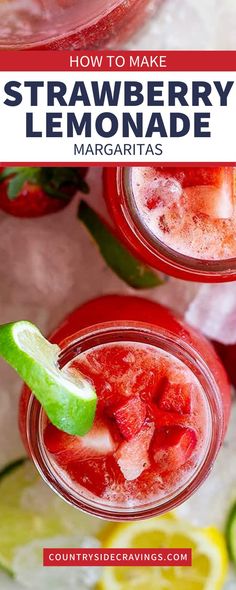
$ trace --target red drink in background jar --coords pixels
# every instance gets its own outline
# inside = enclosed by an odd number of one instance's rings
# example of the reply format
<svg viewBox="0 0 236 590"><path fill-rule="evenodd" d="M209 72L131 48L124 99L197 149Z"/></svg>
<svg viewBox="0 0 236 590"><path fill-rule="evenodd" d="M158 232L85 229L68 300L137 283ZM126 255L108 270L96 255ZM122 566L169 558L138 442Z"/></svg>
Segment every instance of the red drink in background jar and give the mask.
<svg viewBox="0 0 236 590"><path fill-rule="evenodd" d="M138 257L150 265L166 273L183 279L204 282L220 282L236 280L236 199L234 181L234 168L226 167L156 167L133 167L110 169L104 170L104 195L110 212L121 238Z"/></svg>
<svg viewBox="0 0 236 590"><path fill-rule="evenodd" d="M0 41L0 49L90 49L101 48L110 44L113 46L130 37L143 23L145 19L162 0L33 0L0 0L0 18L1 22Z"/></svg>
<svg viewBox="0 0 236 590"><path fill-rule="evenodd" d="M35 463L46 480L62 497L78 508L107 519L118 520L140 519L164 512L184 501L198 488L207 476L221 445L228 422L230 406L230 390L225 372L211 345L200 335L174 316L167 308L141 298L120 296L107 296L89 302L74 312L54 334L52 340L60 343L62 349L60 363L81 372L94 383L98 397L97 412L93 429L83 438L71 436L60 431L50 424L39 404L26 387L23 391L20 408L20 428L25 443Z"/></svg>

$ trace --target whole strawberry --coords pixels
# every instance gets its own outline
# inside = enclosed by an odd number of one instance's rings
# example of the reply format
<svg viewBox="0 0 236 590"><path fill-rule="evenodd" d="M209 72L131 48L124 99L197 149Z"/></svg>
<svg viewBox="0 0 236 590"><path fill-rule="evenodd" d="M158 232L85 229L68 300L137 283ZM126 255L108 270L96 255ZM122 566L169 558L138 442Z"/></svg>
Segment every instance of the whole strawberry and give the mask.
<svg viewBox="0 0 236 590"><path fill-rule="evenodd" d="M84 179L87 172L87 168L56 167L7 167L0 169L0 209L14 216L21 217L38 217L59 211L65 207L71 200L77 191L88 193L88 186Z"/></svg>
<svg viewBox="0 0 236 590"><path fill-rule="evenodd" d="M235 388L236 386L236 373L235 369L236 357L236 344L227 345L225 344L214 341L214 344L218 354L224 366L230 380L230 381Z"/></svg>

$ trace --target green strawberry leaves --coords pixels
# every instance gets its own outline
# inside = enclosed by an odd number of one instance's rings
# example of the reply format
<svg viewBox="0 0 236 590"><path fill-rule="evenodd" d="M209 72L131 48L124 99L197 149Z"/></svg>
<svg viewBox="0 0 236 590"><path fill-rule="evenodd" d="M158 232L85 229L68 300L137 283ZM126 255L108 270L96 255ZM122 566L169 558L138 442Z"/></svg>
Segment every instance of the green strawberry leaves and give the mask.
<svg viewBox="0 0 236 590"><path fill-rule="evenodd" d="M34 184L37 182L37 174L38 168L18 167L8 167L3 170L0 176L0 182L6 179L9 179L8 186L8 196L10 200L14 200L18 196L22 189L24 184L26 181L30 182Z"/></svg>
<svg viewBox="0 0 236 590"><path fill-rule="evenodd" d="M82 200L79 207L78 213L78 217L85 226L95 241L104 259L109 267L123 280L129 285L136 289L146 289L156 287L160 285L164 282L155 272L134 257L120 242L106 222L104 222L88 204Z"/></svg>
<svg viewBox="0 0 236 590"><path fill-rule="evenodd" d="M74 168L66 167L6 167L0 175L0 183L8 178L8 185L7 192L9 200L14 200L20 193L26 181L42 188L49 197L66 200L70 200L70 195L63 191L66 187L75 191L77 190L86 194L89 192L89 187L84 179L82 171L79 167Z"/></svg>

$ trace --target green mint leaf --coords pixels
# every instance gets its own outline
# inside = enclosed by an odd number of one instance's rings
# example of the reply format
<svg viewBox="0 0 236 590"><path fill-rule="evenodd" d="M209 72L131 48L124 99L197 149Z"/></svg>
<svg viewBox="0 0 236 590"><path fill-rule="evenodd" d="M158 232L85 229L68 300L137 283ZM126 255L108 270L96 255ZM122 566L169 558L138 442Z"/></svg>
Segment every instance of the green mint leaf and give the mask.
<svg viewBox="0 0 236 590"><path fill-rule="evenodd" d="M155 287L161 285L164 281L153 271L134 257L120 242L108 226L86 202L81 201L78 212L78 217L83 223L95 241L104 259L110 268L123 280L129 285L136 289L146 289Z"/></svg>

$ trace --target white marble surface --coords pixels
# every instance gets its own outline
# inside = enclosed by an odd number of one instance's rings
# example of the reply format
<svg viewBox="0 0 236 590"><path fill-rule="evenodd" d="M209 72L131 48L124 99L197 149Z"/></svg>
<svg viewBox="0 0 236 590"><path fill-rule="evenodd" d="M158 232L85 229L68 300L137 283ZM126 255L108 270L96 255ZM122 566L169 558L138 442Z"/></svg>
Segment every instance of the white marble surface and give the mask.
<svg viewBox="0 0 236 590"><path fill-rule="evenodd" d="M53 329L66 314L86 299L103 293L132 291L106 267L88 236L75 217L77 199L64 211L52 216L36 220L18 220L0 213L0 323L16 319L28 319L37 323L45 333ZM142 33L129 43L129 48L152 49L235 49L236 9L236 0L166 0L160 12L149 24ZM223 526L226 509L232 499L236 497L236 475L235 462L236 444L235 429L236 411L234 411L228 436L211 476L201 489L192 499L179 509L182 514L201 525L213 523ZM20 387L20 381L4 363L0 361L0 394L1 398L0 419L0 467L23 454L17 428L17 406ZM185 283L171 278L166 286L150 291L149 296L163 303L172 305L180 312L184 311L198 289L198 285ZM100 170L93 170L90 175L92 189L89 199L102 209L100 175ZM22 590L22 588L4 574L0 574L0 590ZM232 575L230 584L226 590L236 590L236 577Z"/></svg>

